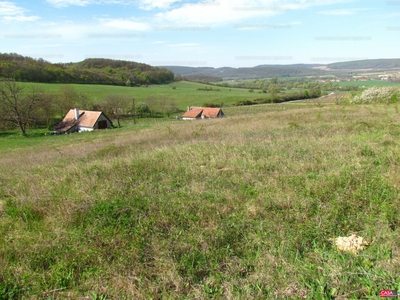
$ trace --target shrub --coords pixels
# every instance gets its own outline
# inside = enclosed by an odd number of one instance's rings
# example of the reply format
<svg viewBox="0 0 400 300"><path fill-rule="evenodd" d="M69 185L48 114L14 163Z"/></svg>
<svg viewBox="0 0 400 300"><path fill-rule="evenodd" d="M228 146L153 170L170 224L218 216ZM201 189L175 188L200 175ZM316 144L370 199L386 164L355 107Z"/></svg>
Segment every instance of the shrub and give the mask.
<svg viewBox="0 0 400 300"><path fill-rule="evenodd" d="M350 102L356 104L382 103L386 103L386 104L398 102L399 101L400 89L399 87L372 87L365 90L360 95L354 96Z"/></svg>

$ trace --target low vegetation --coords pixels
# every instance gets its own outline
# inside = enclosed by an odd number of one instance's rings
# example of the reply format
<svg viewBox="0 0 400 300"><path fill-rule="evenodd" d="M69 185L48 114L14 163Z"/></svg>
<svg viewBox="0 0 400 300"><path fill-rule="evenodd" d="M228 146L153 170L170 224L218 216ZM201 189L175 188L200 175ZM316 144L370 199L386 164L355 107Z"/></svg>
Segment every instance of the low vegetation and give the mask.
<svg viewBox="0 0 400 300"><path fill-rule="evenodd" d="M170 121L142 124L126 128L79 134L23 139L9 137L7 143L1 144L0 177L0 299L257 299L276 298L299 299L346 299L377 298L381 289L400 289L400 246L398 235L400 220L399 194L400 190L400 128L397 105L344 105L288 103L281 104L223 108L227 118L217 120L187 121ZM332 239L353 234L361 235L370 246L356 254L342 252L332 243Z"/></svg>

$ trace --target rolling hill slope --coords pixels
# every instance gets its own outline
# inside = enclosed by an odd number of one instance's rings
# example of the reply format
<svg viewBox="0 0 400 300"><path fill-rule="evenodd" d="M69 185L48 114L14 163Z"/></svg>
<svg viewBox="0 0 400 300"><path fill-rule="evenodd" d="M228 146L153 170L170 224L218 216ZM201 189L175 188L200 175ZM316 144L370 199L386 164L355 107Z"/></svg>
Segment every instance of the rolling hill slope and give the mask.
<svg viewBox="0 0 400 300"><path fill-rule="evenodd" d="M202 67L162 66L171 71L176 75L184 76L203 75L219 77L225 80L234 79L252 79L278 77L292 77L333 75L340 76L347 75L349 71L357 71L359 74L363 70L393 70L400 69L400 59L373 59L369 60L350 61L327 64L302 64L280 65L262 65L246 68L238 68L224 67L220 68Z"/></svg>

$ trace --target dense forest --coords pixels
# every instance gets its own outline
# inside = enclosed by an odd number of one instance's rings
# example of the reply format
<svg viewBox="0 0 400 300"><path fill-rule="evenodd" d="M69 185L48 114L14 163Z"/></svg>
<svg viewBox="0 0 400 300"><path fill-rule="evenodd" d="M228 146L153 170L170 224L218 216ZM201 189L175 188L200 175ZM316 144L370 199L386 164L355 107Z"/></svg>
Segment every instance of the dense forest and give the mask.
<svg viewBox="0 0 400 300"><path fill-rule="evenodd" d="M149 65L141 63L126 61L96 58L89 58L81 62L64 64L62 63L53 64L42 59L36 59L12 53L10 54L0 54L0 78L7 78L22 82L63 83L96 84L137 86L151 84L162 84L174 81L174 74L170 71L164 68L153 67Z"/></svg>

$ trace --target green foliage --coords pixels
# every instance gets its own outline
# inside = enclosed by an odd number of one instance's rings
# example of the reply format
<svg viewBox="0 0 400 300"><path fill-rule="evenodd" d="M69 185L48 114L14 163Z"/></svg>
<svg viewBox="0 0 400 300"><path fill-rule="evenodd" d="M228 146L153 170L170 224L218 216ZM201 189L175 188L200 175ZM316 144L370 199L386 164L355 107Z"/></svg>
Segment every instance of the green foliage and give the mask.
<svg viewBox="0 0 400 300"><path fill-rule="evenodd" d="M149 84L162 84L174 81L174 74L170 71L164 68L159 68L140 63L116 60L95 58L89 58L77 63L61 64L53 64L40 59L36 60L32 58L23 56L16 54L0 54L0 78L8 78L23 82L66 83L93 84L100 84L126 86Z"/></svg>
<svg viewBox="0 0 400 300"><path fill-rule="evenodd" d="M312 94L307 90L306 90L302 92L298 91L297 92L279 93L279 95L276 91L273 93L269 93L271 94L267 97L261 98L257 98L250 100L244 100L238 101L234 103L235 106L252 105L256 104L275 103L280 103L289 101L306 99L317 98L321 96L321 92L320 90L316 90L312 92Z"/></svg>
<svg viewBox="0 0 400 300"><path fill-rule="evenodd" d="M372 87L365 90L359 95L354 96L351 100L351 103L358 104L384 103L387 104L396 103L399 101L400 93L400 87Z"/></svg>
<svg viewBox="0 0 400 300"><path fill-rule="evenodd" d="M20 299L20 295L22 294L23 290L15 283L8 283L2 282L1 277L0 279L0 299L8 300L19 299Z"/></svg>
<svg viewBox="0 0 400 300"><path fill-rule="evenodd" d="M175 79L177 81L182 81L182 80L194 82L205 83L209 83L220 82L224 80L222 78L218 76L214 76L199 74L194 74L192 75L188 74L190 75L180 76L176 76Z"/></svg>
<svg viewBox="0 0 400 300"><path fill-rule="evenodd" d="M205 86L207 87L202 88L198 88L197 90L204 91L221 91L221 90L216 88Z"/></svg>
<svg viewBox="0 0 400 300"><path fill-rule="evenodd" d="M218 104L205 102L205 103L202 104L203 107L220 108L223 107L223 103Z"/></svg>
<svg viewBox="0 0 400 300"><path fill-rule="evenodd" d="M136 105L136 113L140 115L142 118L144 114L150 114L151 112L150 108L148 104L144 102L141 102Z"/></svg>

